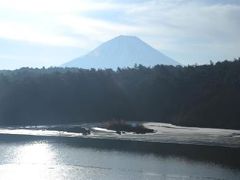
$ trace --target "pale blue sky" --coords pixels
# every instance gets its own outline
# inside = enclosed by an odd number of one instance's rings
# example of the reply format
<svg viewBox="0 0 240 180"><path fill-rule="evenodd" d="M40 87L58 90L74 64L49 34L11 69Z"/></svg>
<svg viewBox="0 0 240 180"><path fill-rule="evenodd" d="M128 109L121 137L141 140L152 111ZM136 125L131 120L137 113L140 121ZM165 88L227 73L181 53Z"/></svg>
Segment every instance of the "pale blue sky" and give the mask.
<svg viewBox="0 0 240 180"><path fill-rule="evenodd" d="M209 63L210 60L216 61L217 60L232 59L240 56L240 37L239 33L240 25L240 0L127 0L118 1L116 0L0 0L0 69L12 69L24 66L37 67L48 66L58 66L74 58L82 55L90 51L101 43L121 34L137 36L157 49L174 59L185 65L198 63L199 64Z"/></svg>

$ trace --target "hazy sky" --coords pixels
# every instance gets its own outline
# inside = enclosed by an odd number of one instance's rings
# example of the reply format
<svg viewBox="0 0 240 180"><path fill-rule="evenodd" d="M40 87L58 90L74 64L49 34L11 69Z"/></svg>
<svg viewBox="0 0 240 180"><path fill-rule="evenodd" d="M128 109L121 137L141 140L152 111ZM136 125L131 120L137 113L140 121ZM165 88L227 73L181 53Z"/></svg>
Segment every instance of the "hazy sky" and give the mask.
<svg viewBox="0 0 240 180"><path fill-rule="evenodd" d="M103 42L121 34L126 35L134 35L140 38L162 52L183 64L197 64L209 63L210 60L220 60L236 58L240 56L240 0L129 0L20 0L0 0L0 69L12 69L24 66L38 67L47 66L57 66L76 57L80 56L88 52Z"/></svg>

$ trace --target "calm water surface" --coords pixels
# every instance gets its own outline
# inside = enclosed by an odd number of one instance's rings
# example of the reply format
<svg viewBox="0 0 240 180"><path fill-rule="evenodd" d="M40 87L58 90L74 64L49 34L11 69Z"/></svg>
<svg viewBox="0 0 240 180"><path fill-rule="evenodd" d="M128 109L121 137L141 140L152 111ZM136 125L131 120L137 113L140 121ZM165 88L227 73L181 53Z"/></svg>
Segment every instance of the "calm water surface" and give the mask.
<svg viewBox="0 0 240 180"><path fill-rule="evenodd" d="M33 142L4 143L0 143L0 180L17 179L31 180L33 179L37 180L40 179L49 180L56 179L60 180L67 179L113 179L117 180L124 179L146 179L179 180L206 180L214 179L240 180L240 171L236 169L232 169L209 162L200 162L177 157L164 157L160 155L141 153L127 152L123 152L112 150L103 150L91 148L87 148L60 143L45 141L31 141Z"/></svg>

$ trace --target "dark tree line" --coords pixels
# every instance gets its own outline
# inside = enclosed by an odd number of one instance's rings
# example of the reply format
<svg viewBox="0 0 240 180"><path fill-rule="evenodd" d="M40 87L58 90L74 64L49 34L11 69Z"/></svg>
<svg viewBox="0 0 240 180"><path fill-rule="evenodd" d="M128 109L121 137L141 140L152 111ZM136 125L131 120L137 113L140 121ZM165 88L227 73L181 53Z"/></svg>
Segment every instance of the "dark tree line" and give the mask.
<svg viewBox="0 0 240 180"><path fill-rule="evenodd" d="M153 121L166 122L180 125L210 127L215 127L240 129L240 58L232 62L226 61L208 65L183 67L166 66L160 65L150 68L139 65L133 68L118 69L116 72L110 69L102 70L87 70L75 68L60 68L38 69L24 68L12 71L0 71L0 125L25 125L56 124L103 121L120 120L143 121Z"/></svg>

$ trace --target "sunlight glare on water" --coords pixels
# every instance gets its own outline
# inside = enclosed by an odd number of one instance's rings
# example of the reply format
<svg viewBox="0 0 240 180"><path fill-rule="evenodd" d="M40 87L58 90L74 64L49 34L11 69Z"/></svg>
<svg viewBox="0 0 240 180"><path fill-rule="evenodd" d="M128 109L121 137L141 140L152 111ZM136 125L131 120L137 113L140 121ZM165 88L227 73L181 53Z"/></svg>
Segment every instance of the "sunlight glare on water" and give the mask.
<svg viewBox="0 0 240 180"><path fill-rule="evenodd" d="M191 160L173 156L169 157L165 157L160 155L150 154L145 154L134 152L124 152L113 150L99 149L82 147L77 144L71 144L59 143L48 141L40 141L30 141L14 143L10 142L8 143L0 142L0 180L83 180L87 179L98 180L105 179L106 180L137 179L148 180L146 179L157 180L201 180L217 180L221 179L226 180L239 180L240 174L239 170L233 170L227 167L220 166L210 162L203 162Z"/></svg>
<svg viewBox="0 0 240 180"><path fill-rule="evenodd" d="M38 143L36 143L24 145L25 146L21 147L17 150L17 154L16 161L19 163L24 164L28 163L29 164L47 164L54 163L54 158L55 154L54 153L51 149L50 145L46 143L42 142Z"/></svg>
<svg viewBox="0 0 240 180"><path fill-rule="evenodd" d="M1 179L8 180L22 179L26 180L30 180L35 179L35 180L46 179L61 179L61 178L58 174L54 168L55 160L55 154L51 147L48 143L42 142L33 142L35 143L27 144L20 146L15 150L14 155L13 164L10 163L2 168L0 174L1 172ZM50 171L54 171L54 173L52 172Z"/></svg>

